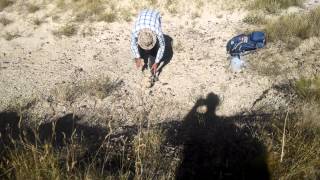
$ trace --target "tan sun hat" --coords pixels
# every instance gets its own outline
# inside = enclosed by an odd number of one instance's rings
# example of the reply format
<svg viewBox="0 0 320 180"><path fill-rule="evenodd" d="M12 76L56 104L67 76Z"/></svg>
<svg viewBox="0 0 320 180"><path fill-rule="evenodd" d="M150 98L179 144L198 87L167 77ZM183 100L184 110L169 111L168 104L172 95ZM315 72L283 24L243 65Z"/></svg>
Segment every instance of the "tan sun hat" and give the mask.
<svg viewBox="0 0 320 180"><path fill-rule="evenodd" d="M155 46L156 42L156 36L154 32L149 29L144 29L140 30L140 31L138 35L138 44L142 49L146 50L150 50Z"/></svg>

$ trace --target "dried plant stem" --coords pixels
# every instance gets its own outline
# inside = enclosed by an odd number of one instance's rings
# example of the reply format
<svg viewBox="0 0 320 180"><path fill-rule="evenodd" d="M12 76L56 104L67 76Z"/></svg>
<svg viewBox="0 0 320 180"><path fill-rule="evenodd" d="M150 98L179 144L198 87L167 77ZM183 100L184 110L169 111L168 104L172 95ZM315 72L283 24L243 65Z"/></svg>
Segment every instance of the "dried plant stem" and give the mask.
<svg viewBox="0 0 320 180"><path fill-rule="evenodd" d="M285 119L285 121L283 131L282 142L282 146L281 150L282 148L281 153L280 162L284 161L283 160L284 154L285 141L286 127L288 117L289 111L288 109Z"/></svg>

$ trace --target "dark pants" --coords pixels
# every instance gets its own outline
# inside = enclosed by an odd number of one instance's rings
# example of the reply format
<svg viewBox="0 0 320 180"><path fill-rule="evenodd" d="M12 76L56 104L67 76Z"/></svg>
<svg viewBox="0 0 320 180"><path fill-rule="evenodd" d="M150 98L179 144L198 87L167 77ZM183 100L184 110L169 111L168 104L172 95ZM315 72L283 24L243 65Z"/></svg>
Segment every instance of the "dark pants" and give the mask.
<svg viewBox="0 0 320 180"><path fill-rule="evenodd" d="M147 68L151 69L152 65L155 63L155 59L157 55L159 48L160 47L158 41L155 46L155 47L150 50L145 50L140 47L138 48L142 59L144 60L144 65L142 69L143 70L147 69Z"/></svg>

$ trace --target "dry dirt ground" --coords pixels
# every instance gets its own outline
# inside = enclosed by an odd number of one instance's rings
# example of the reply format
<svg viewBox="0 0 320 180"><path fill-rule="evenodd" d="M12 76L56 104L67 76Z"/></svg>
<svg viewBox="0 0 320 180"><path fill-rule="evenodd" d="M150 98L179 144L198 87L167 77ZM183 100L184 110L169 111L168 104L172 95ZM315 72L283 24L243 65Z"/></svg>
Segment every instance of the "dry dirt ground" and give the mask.
<svg viewBox="0 0 320 180"><path fill-rule="evenodd" d="M148 111L148 118L155 121L161 121L173 117L184 116L192 107L199 96L205 96L212 91L220 97L220 105L217 111L218 115L232 115L243 112L250 111L256 100L260 98L263 93L277 83L277 79L260 75L248 68L241 73L232 73L228 68L229 64L225 48L227 41L233 36L246 29L247 25L242 22L247 13L244 9L239 8L230 10L218 6L210 12L204 13L199 17L191 18L187 16L176 17L163 13L163 32L172 39L173 55L170 61L163 69L158 80L152 88L144 88L143 83L143 76L141 72L135 69L134 63L131 59L130 44L130 33L133 22L118 22L110 23L102 22L84 23L79 27L77 35L70 37L63 36L59 38L51 33L59 26L59 22L69 17L67 12L60 20L55 20L51 17L46 17L46 9L38 11L33 14L22 14L16 11L7 10L0 13L15 21L7 26L0 25L2 36L7 32L16 32L20 36L8 41L0 37L0 108L4 109L16 98L28 98L38 94L45 101L37 106L39 113L47 116L59 114L65 114L71 111L79 111L84 112L88 109L98 109L103 113L107 111L115 114L126 122L136 118L140 111ZM54 106L46 101L54 89L58 88L62 85L76 83L84 79L93 79L102 77L109 77L114 81L118 82L119 86L110 96L102 100L93 100L89 98L79 99L71 104L56 101ZM39 27L32 22L35 17L41 17L44 21Z"/></svg>

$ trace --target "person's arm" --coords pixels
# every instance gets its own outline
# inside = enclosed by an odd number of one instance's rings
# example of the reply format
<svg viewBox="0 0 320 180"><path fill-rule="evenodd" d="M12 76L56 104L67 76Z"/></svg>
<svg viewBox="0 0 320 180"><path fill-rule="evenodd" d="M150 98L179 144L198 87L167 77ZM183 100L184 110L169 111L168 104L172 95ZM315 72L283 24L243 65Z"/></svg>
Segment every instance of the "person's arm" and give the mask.
<svg viewBox="0 0 320 180"><path fill-rule="evenodd" d="M156 74L157 69L160 62L163 57L165 48L165 42L163 34L162 33L159 35L157 35L159 43L159 46L161 47L159 47L155 61L154 65L153 63L151 70L152 68L152 73L155 74Z"/></svg>
<svg viewBox="0 0 320 180"><path fill-rule="evenodd" d="M162 33L157 36L158 37L159 45L161 47L159 47L155 61L155 63L159 64L161 59L163 58L165 47L165 41L164 36Z"/></svg>
<svg viewBox="0 0 320 180"><path fill-rule="evenodd" d="M131 47L132 57L133 55L134 59L138 59L141 58L140 54L138 49L137 38L133 32L131 35Z"/></svg>
<svg viewBox="0 0 320 180"><path fill-rule="evenodd" d="M143 60L141 58L138 48L137 39L134 34L135 33L132 33L131 38L131 49L132 55L134 59L136 66L138 69L143 66Z"/></svg>

